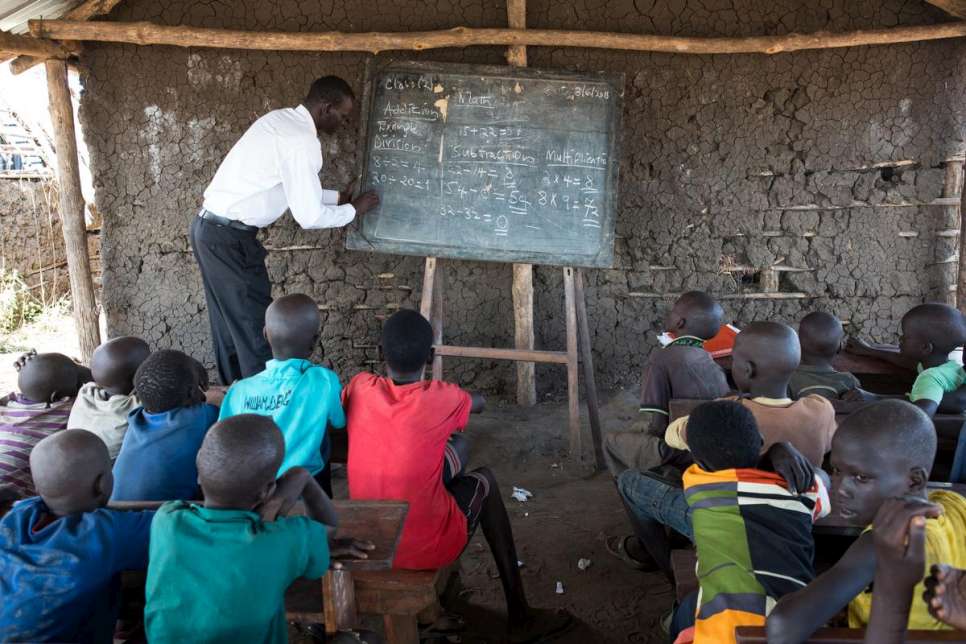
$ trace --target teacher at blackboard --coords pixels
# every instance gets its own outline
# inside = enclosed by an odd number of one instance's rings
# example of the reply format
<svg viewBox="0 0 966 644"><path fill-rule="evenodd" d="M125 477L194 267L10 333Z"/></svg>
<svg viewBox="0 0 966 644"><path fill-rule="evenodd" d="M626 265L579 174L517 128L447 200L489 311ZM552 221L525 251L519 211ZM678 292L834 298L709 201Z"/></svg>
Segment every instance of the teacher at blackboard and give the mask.
<svg viewBox="0 0 966 644"><path fill-rule="evenodd" d="M331 135L348 122L354 106L354 93L343 79L328 75L313 82L305 99L297 107L274 110L257 119L229 151L204 194L203 208L191 224L189 239L202 275L220 381L225 385L262 371L273 354L263 334L265 312L271 301L271 286L265 264L266 251L256 237L258 230L272 224L288 209L304 229L342 227L379 204L378 195L368 191L350 202L352 184L343 191L323 190L318 177L323 164L319 133Z"/></svg>

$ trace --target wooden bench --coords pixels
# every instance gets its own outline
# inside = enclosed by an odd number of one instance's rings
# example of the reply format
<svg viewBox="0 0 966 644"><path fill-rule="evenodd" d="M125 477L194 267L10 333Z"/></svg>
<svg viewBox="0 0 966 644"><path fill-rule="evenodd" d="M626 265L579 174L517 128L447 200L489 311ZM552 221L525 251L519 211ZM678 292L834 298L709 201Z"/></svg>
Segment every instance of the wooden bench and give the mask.
<svg viewBox="0 0 966 644"><path fill-rule="evenodd" d="M854 644L863 642L865 634L863 629L827 628L818 631L805 642L819 644ZM934 642L966 642L966 633L954 631L935 631L911 630L906 633L905 644L924 644ZM766 630L762 627L737 627L736 632L736 644L767 644Z"/></svg>
<svg viewBox="0 0 966 644"><path fill-rule="evenodd" d="M670 558L675 587L676 601L681 601L690 594L698 590L699 584L696 573L697 556L694 548L688 549L676 549L671 551Z"/></svg>

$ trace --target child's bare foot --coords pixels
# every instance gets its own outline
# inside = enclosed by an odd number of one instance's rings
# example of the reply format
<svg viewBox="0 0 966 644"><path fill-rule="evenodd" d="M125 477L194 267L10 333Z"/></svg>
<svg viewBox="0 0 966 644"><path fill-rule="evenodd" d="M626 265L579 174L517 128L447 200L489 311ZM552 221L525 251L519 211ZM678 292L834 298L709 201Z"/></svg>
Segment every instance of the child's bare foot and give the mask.
<svg viewBox="0 0 966 644"><path fill-rule="evenodd" d="M966 630L966 571L944 565L933 565L929 575L925 581L926 590L923 594L923 599L927 604L930 614L937 619L957 629Z"/></svg>
<svg viewBox="0 0 966 644"><path fill-rule="evenodd" d="M510 644L523 644L541 641L545 638L560 634L572 626L573 619L569 612L561 610L537 609L531 608L528 612L526 619L518 624L511 624L508 630Z"/></svg>

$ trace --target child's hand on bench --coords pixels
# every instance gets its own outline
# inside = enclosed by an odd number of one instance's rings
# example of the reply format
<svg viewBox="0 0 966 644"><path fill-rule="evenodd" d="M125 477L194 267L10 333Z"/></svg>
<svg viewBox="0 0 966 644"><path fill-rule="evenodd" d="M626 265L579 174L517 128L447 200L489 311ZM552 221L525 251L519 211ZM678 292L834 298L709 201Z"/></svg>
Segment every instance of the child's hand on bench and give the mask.
<svg viewBox="0 0 966 644"><path fill-rule="evenodd" d="M369 541L349 537L347 538L330 538L330 557L333 559L368 559L368 552L375 550L375 544Z"/></svg>

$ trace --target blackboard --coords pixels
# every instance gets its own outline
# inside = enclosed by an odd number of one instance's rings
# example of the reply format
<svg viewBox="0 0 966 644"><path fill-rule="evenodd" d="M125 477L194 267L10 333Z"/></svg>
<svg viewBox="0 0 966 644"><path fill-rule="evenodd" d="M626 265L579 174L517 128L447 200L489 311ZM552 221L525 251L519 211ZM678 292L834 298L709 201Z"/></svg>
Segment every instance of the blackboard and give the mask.
<svg viewBox="0 0 966 644"><path fill-rule="evenodd" d="M613 266L618 173L618 146L623 88L623 75L584 74L516 68L398 62L369 70L366 96L363 102L365 151L362 170L364 188L380 193L381 207L364 215L347 236L348 249L478 260L595 267Z"/></svg>

